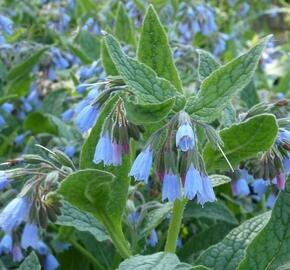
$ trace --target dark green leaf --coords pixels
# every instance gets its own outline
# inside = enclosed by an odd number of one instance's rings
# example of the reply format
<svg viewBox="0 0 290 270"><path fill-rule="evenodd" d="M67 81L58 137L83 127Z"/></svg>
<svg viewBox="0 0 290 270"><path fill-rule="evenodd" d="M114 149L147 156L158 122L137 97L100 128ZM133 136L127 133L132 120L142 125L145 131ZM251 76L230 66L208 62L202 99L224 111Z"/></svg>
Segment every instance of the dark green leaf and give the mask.
<svg viewBox="0 0 290 270"><path fill-rule="evenodd" d="M204 251L198 259L197 258L196 264L202 264L211 269L220 270L231 270L236 269L238 265L243 258L245 254L245 250L250 243L257 235L267 223L270 217L270 212L268 212L257 216L244 222L238 227L234 229L220 242Z"/></svg>
<svg viewBox="0 0 290 270"><path fill-rule="evenodd" d="M174 105L175 100L176 99L172 98L160 103L142 104L135 103L131 101L127 100L127 102L125 99L125 104L126 114L129 121L136 124L144 124L158 122L165 118L169 113Z"/></svg>
<svg viewBox="0 0 290 270"><path fill-rule="evenodd" d="M125 55L122 51L119 44L113 36L107 35L104 39L109 53L120 75L133 93L136 94L139 99L140 103L155 103L162 102L173 97L176 97L175 108L179 109L183 108L185 101L184 97L182 96L170 82L162 78L157 77L156 73L152 69L145 65Z"/></svg>
<svg viewBox="0 0 290 270"><path fill-rule="evenodd" d="M199 205L194 202L190 201L187 205L185 210L184 217L185 218L194 218L198 219L200 218L204 218L222 221L232 224L234 224L235 225L239 223L231 211L223 204L218 202L205 204L203 207Z"/></svg>
<svg viewBox="0 0 290 270"><path fill-rule="evenodd" d="M229 128L225 129L220 132L220 135L224 143L223 149L232 166L236 166L243 160L256 156L258 152L265 151L271 147L276 137L278 130L277 122L274 116L269 114L265 114L251 118L244 122L234 125ZM223 170L229 169L228 165L220 151L207 144L205 149L203 155L208 171L212 171L216 169Z"/></svg>
<svg viewBox="0 0 290 270"><path fill-rule="evenodd" d="M114 28L114 34L118 39L119 40L129 44L135 45L135 43L136 43L133 29L131 20L128 15L126 11L122 2L120 1L118 6L116 20Z"/></svg>
<svg viewBox="0 0 290 270"><path fill-rule="evenodd" d="M246 53L214 71L202 83L200 89L195 99L191 99L191 103L187 103L186 109L192 116L209 122L214 120L218 117L220 112L225 108L230 98L231 98L237 93L249 84L256 68L261 54L269 39L268 36Z"/></svg>
<svg viewBox="0 0 290 270"><path fill-rule="evenodd" d="M58 218L56 222L58 225L74 227L76 229L80 231L84 231L89 232L95 237L97 241L103 241L108 239L108 235L105 232L103 227L90 213L83 211L80 210L69 203L65 201L62 201L61 214Z"/></svg>
<svg viewBox="0 0 290 270"><path fill-rule="evenodd" d="M143 24L141 36L139 41L138 50L138 60L150 67L156 72L158 76L166 79L172 83L178 90L182 92L182 84L180 79L172 57L172 53L169 44L168 40L167 35L159 19L157 14L152 5L150 5L146 13Z"/></svg>
<svg viewBox="0 0 290 270"><path fill-rule="evenodd" d="M25 259L21 264L18 269L19 270L40 270L41 268L41 266L39 262L38 258L34 252L32 251Z"/></svg>
<svg viewBox="0 0 290 270"><path fill-rule="evenodd" d="M246 251L246 256L240 265L239 270L275 270L290 262L290 255L289 251L290 247L290 226L289 228L290 220L290 182L286 181L286 190L280 193L272 211L271 217L268 223L252 242L251 242Z"/></svg>

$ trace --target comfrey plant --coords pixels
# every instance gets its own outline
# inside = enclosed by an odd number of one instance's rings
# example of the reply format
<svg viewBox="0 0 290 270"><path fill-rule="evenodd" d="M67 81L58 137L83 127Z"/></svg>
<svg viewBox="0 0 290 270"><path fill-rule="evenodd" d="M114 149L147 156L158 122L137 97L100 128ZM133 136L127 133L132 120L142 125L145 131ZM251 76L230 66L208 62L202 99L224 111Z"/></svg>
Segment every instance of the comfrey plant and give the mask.
<svg viewBox="0 0 290 270"><path fill-rule="evenodd" d="M263 38L258 43L238 57L222 65L209 53L203 50L196 50L197 78L188 80L194 83L194 87L185 87L175 63L165 30L151 4L145 14L138 43L125 7L119 2L113 34L102 32L94 19L88 19L78 34L81 41L85 36L91 43L98 41L100 59L94 59L95 54L83 54L80 46L67 45L78 53L79 60L55 47L50 48L51 61L43 68L39 65L39 72L45 71L49 80L57 81L68 68L76 89L70 97L64 97L69 105L61 115L63 122L55 116L48 118L46 113L35 113L46 128L46 133L39 135L36 128L24 132L15 138L16 147L28 139L30 148L24 150L20 157L1 164L0 179L0 188L6 197L0 216L1 239L0 244L1 255L14 267L28 255L23 264L32 263L47 270L55 269L73 259L74 254L81 254L81 266L69 264L72 269L139 269L141 264L146 269L253 269L251 262L259 259L260 254L253 255L252 249L262 249L269 244L269 234L281 247L278 237L269 230L277 225L287 235L286 221L290 220L283 208L289 200L289 185L285 179L290 170L289 161L290 138L288 113L284 113L289 101L283 100L269 104L259 103L247 111L236 106L236 96L250 85L264 49L270 37ZM213 11L207 4L197 4L194 9L187 12L194 20L186 21L186 27L194 32L206 36L217 31ZM232 214L241 204L240 199L259 201L260 212L275 205L272 212L267 212L246 221L239 226L235 215L242 220L252 212ZM30 95L20 100L26 115L36 106L39 110L48 105L38 94L37 85L32 84ZM273 268L285 265L289 260L274 257L281 251L268 249L270 259L259 263L259 269ZM188 246L207 235L215 235L211 246L199 255L199 247L194 247L194 257ZM7 117L17 111L12 103L4 101L0 108L1 113ZM65 33L74 19L64 18L53 23L60 26L59 32ZM225 48L226 36L222 36L214 54L219 55ZM82 144L78 165L71 158L77 156L78 148L74 147L75 138ZM68 142L63 152L54 148L64 136ZM59 76L48 76L48 67L57 72ZM216 256L223 258L236 258L232 261L224 260L211 260ZM193 48L189 45L176 50L183 53L188 47L191 52ZM35 145L35 140L41 140L47 147ZM242 113L236 118L235 106ZM87 5L77 7L87 9L91 7L89 1ZM237 241L240 247L238 254L235 247ZM29 118L25 122L24 127L29 126ZM63 251L63 255L56 258L56 254ZM125 52L128 47L132 58ZM34 101L42 103L38 108ZM141 18L133 12L132 17ZM158 250L165 251L147 255ZM63 110L54 113L58 116ZM243 258L239 255L242 248ZM227 202L233 210L227 207Z"/></svg>

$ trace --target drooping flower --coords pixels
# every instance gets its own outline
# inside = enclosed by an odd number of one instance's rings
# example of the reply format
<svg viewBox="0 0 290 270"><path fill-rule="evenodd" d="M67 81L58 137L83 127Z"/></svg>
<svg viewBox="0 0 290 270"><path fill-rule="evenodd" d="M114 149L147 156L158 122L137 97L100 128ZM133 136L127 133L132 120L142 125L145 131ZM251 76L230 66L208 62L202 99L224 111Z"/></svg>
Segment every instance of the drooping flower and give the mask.
<svg viewBox="0 0 290 270"><path fill-rule="evenodd" d="M12 251L12 247L13 243L12 237L10 233L6 233L2 239L0 243L0 253L8 254L9 253Z"/></svg>
<svg viewBox="0 0 290 270"><path fill-rule="evenodd" d="M9 203L0 214L0 226L4 232L9 233L16 227L25 219L28 213L30 205L28 200L24 197L17 197L10 201Z"/></svg>
<svg viewBox="0 0 290 270"><path fill-rule="evenodd" d="M166 200L167 199L171 202L176 200L177 199L181 198L181 194L179 177L170 171L170 172L165 174L163 182L162 193L162 201Z"/></svg>
<svg viewBox="0 0 290 270"><path fill-rule="evenodd" d="M75 112L74 109L71 108L63 112L61 116L63 121L68 122L73 118Z"/></svg>
<svg viewBox="0 0 290 270"><path fill-rule="evenodd" d="M47 254L45 258L43 268L44 266L44 270L54 270L58 268L59 264L59 263L54 255L50 254Z"/></svg>
<svg viewBox="0 0 290 270"><path fill-rule="evenodd" d="M7 113L11 113L12 112L14 108L13 104L7 102L3 104L2 104L1 108L3 108L1 109Z"/></svg>
<svg viewBox="0 0 290 270"><path fill-rule="evenodd" d="M68 157L72 158L74 155L76 151L75 147L72 145L68 145L70 146L66 146L64 150L64 152Z"/></svg>
<svg viewBox="0 0 290 270"><path fill-rule="evenodd" d="M13 22L10 18L9 18L3 15L0 15L0 30L4 32L4 33L8 35L12 35L13 33L13 28L12 30Z"/></svg>
<svg viewBox="0 0 290 270"><path fill-rule="evenodd" d="M26 249L29 247L36 248L39 240L38 233L38 229L36 225L34 224L26 223L26 224L23 231L21 239L21 247L25 249Z"/></svg>
<svg viewBox="0 0 290 270"><path fill-rule="evenodd" d="M140 213L136 211L134 211L128 214L128 219L129 223L133 226L137 226L136 225L138 222L140 217Z"/></svg>
<svg viewBox="0 0 290 270"><path fill-rule="evenodd" d="M148 146L138 155L134 162L129 174L129 176L132 176L136 179L134 180L143 181L147 184L148 183L148 179L150 174L150 170L152 165L153 156L152 149L151 151L150 146Z"/></svg>
<svg viewBox="0 0 290 270"><path fill-rule="evenodd" d="M3 171L0 171L0 190L4 189L5 188L9 185L9 179L7 173Z"/></svg>
<svg viewBox="0 0 290 270"><path fill-rule="evenodd" d="M176 146L180 148L181 150L185 152L189 150L189 149L193 149L195 145L195 136L191 125L191 121L189 115L185 112L181 112L179 116L179 127L176 134Z"/></svg>
<svg viewBox="0 0 290 270"><path fill-rule="evenodd" d="M245 196L249 195L250 191L248 184L245 178L240 178L236 180L234 180L231 182L232 192L234 196Z"/></svg>
<svg viewBox="0 0 290 270"><path fill-rule="evenodd" d="M212 202L216 201L215 193L214 193L213 189L212 184L208 176L206 175L202 175L202 184L203 188L202 192L197 194L197 202L203 205L207 202Z"/></svg>
<svg viewBox="0 0 290 270"><path fill-rule="evenodd" d="M199 172L199 171L196 170L193 165L191 165L186 174L184 186L184 195L190 200L192 200L197 194L202 192L203 191L202 178Z"/></svg>
<svg viewBox="0 0 290 270"><path fill-rule="evenodd" d="M153 229L150 234L147 243L148 241L148 245L152 247L156 246L158 242L158 238L157 231L154 229Z"/></svg>
<svg viewBox="0 0 290 270"><path fill-rule="evenodd" d="M267 191L267 182L265 180L261 179L257 179L250 185L252 186L255 193L260 197Z"/></svg>
<svg viewBox="0 0 290 270"><path fill-rule="evenodd" d="M286 180L285 176L283 172L279 172L276 176L276 183L279 190L284 190L285 188L285 184Z"/></svg>
<svg viewBox="0 0 290 270"><path fill-rule="evenodd" d="M85 133L86 132L91 128L93 127L97 119L99 113L98 106L96 105L88 105L82 109L77 116L75 121L77 126L81 133Z"/></svg>
<svg viewBox="0 0 290 270"><path fill-rule="evenodd" d="M38 240L36 247L36 251L41 255L47 255L49 251L48 247L47 246L44 242L40 240L39 242Z"/></svg>
<svg viewBox="0 0 290 270"><path fill-rule="evenodd" d="M95 150L94 158L93 162L96 164L98 164L103 161L104 163L104 165L111 165L113 162L113 147L110 136L108 131L105 131L101 136Z"/></svg>
<svg viewBox="0 0 290 270"><path fill-rule="evenodd" d="M14 262L18 262L22 261L24 257L22 253L21 248L19 245L14 245L12 249L12 257Z"/></svg>
<svg viewBox="0 0 290 270"><path fill-rule="evenodd" d="M266 207L270 209L272 209L275 203L277 198L275 194L273 193L271 193L267 199L266 202Z"/></svg>

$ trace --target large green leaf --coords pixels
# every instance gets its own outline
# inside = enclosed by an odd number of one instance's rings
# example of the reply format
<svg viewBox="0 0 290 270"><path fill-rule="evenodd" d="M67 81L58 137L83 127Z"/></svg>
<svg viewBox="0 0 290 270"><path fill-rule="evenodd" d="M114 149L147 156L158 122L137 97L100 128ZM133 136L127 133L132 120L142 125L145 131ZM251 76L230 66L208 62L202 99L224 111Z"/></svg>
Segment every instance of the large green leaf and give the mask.
<svg viewBox="0 0 290 270"><path fill-rule="evenodd" d="M210 74L202 83L196 98L190 100L187 104L186 109L192 116L205 121L212 121L216 119L221 111L225 108L229 100L233 96L249 84L256 68L261 54L269 39L268 36L246 53L230 62L222 66Z"/></svg>
<svg viewBox="0 0 290 270"><path fill-rule="evenodd" d="M102 39L101 48L101 55L102 65L107 75L115 76L118 75L118 72L109 54L106 46L105 45L104 41Z"/></svg>
<svg viewBox="0 0 290 270"><path fill-rule="evenodd" d="M114 34L118 39L119 40L129 44L135 45L135 43L136 43L133 29L131 20L128 15L124 6L122 2L120 1L118 6L116 20L114 27Z"/></svg>
<svg viewBox="0 0 290 270"><path fill-rule="evenodd" d="M90 213L83 211L80 210L69 203L65 201L62 201L61 214L58 218L56 222L58 225L74 227L76 229L80 231L84 231L89 232L99 241L103 241L108 239L108 235L105 233L104 228Z"/></svg>
<svg viewBox="0 0 290 270"><path fill-rule="evenodd" d="M50 92L47 96L46 95L43 101L43 112L53 114L51 115L59 116L64 110L63 103L64 105L65 98L67 94L66 90L62 89L60 90Z"/></svg>
<svg viewBox="0 0 290 270"><path fill-rule="evenodd" d="M198 70L199 78L201 81L203 80L211 74L212 72L220 67L220 65L214 57L213 55L206 51L202 50L198 50L199 59L198 66Z"/></svg>
<svg viewBox="0 0 290 270"><path fill-rule="evenodd" d="M149 67L144 64L137 61L125 55L116 39L112 35L107 35L104 39L109 53L113 62L118 71L118 72L130 89L138 98L140 103L155 103L162 102L173 97L176 97L175 108L177 111L183 108L185 101L185 99L170 82L163 78L159 78L155 72Z"/></svg>
<svg viewBox="0 0 290 270"><path fill-rule="evenodd" d="M256 156L258 152L265 151L271 147L276 137L278 130L277 122L274 116L269 114L265 114L251 118L244 122L232 126L221 131L220 135L224 143L223 149L225 154L233 166L238 165L243 160ZM224 170L228 169L228 165L220 151L214 148L208 143L205 149L203 155L208 171L212 171L215 169Z"/></svg>
<svg viewBox="0 0 290 270"><path fill-rule="evenodd" d="M268 223L252 242L247 249L245 258L240 265L239 270L275 270L290 262L290 237L289 239L290 231L290 181L286 181L286 190L280 194L272 211L271 217Z"/></svg>
<svg viewBox="0 0 290 270"><path fill-rule="evenodd" d="M236 269L238 265L243 258L245 254L245 250L250 243L257 235L267 223L270 217L270 211L265 213L257 216L244 222L238 227L234 229L220 242L204 251L201 255L196 261L196 264L201 264L211 269L218 270L231 270Z"/></svg>
<svg viewBox="0 0 290 270"><path fill-rule="evenodd" d="M234 224L235 225L239 223L231 211L223 204L218 202L212 203L208 203L203 206L201 206L192 201L190 201L187 205L185 210L184 217L184 218L189 219L194 218L198 219L200 218L204 218L222 221L232 224Z"/></svg>
<svg viewBox="0 0 290 270"><path fill-rule="evenodd" d="M158 270L173 270L177 269L182 270L191 270L192 266L187 264L181 263L176 255L170 253L160 252L152 255L142 256L135 256L128 259L121 263L118 269L119 270L153 270L151 269ZM204 269L200 268L200 270Z"/></svg>
<svg viewBox="0 0 290 270"><path fill-rule="evenodd" d="M144 124L158 122L165 118L169 113L174 105L175 100L176 99L172 98L162 102L158 103L144 104L140 104L127 100L125 100L125 104L126 114L129 121L136 124Z"/></svg>
<svg viewBox="0 0 290 270"><path fill-rule="evenodd" d="M169 44L168 40L167 35L163 27L153 6L150 5L146 13L143 24L141 36L139 41L138 50L138 60L150 67L156 72L158 76L166 79L172 83L178 90L182 92L182 84L180 79L172 57L172 53Z"/></svg>
<svg viewBox="0 0 290 270"><path fill-rule="evenodd" d="M81 170L68 176L62 183L59 189L59 193L63 195L68 202L82 210L91 213L95 216L102 222L121 255L126 258L130 255L128 244L123 234L121 224L122 216L127 196L128 182L126 178L117 178L112 174L104 171L92 169L85 170ZM125 192L121 188L126 188Z"/></svg>
<svg viewBox="0 0 290 270"><path fill-rule="evenodd" d="M39 61L44 52L48 49L46 48L42 48L34 53L22 62L16 65L12 68L11 68L7 74L6 79L8 83L7 87L6 88L6 93L8 94L12 94L25 95L27 92L29 88L31 81L30 74L33 68Z"/></svg>
<svg viewBox="0 0 290 270"><path fill-rule="evenodd" d="M95 61L99 59L100 55L101 43L99 38L91 33L87 31L83 30L81 30L77 38L78 38L79 43L81 51L92 61Z"/></svg>
<svg viewBox="0 0 290 270"><path fill-rule="evenodd" d="M37 257L35 253L32 251L25 259L21 264L18 269L19 270L40 270L41 268L41 266Z"/></svg>

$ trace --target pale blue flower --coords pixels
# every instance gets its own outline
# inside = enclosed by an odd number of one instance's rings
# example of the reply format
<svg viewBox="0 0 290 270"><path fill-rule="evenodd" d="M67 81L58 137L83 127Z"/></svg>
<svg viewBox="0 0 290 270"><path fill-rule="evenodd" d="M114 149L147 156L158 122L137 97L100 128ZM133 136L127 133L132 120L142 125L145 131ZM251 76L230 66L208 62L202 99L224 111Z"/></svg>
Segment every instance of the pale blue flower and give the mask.
<svg viewBox="0 0 290 270"><path fill-rule="evenodd" d="M10 233L6 233L2 239L0 243L0 253L8 254L9 253L12 251L12 247L13 243L12 237Z"/></svg>
<svg viewBox="0 0 290 270"><path fill-rule="evenodd" d="M148 183L148 179L150 174L150 170L152 165L153 155L152 151L149 146L141 152L137 157L135 160L129 173L129 176L132 176L136 179L134 180L143 181L147 184Z"/></svg>
<svg viewBox="0 0 290 270"><path fill-rule="evenodd" d="M199 171L196 170L193 165L191 165L186 174L184 186L184 196L190 200L192 200L198 193L202 193L203 191L203 186L202 182L203 180Z"/></svg>
<svg viewBox="0 0 290 270"><path fill-rule="evenodd" d="M149 246L154 247L156 246L158 242L158 238L157 231L154 229L153 229L150 234L148 240L148 242L147 240Z"/></svg>
<svg viewBox="0 0 290 270"><path fill-rule="evenodd" d="M181 198L180 182L178 176L170 172L171 173L166 173L164 177L162 191L162 201L166 200L167 199L171 202Z"/></svg>
<svg viewBox="0 0 290 270"><path fill-rule="evenodd" d="M81 133L85 133L86 132L91 128L93 127L96 121L99 114L99 111L97 106L95 105L87 105L77 116L75 121L78 128Z"/></svg>
<svg viewBox="0 0 290 270"><path fill-rule="evenodd" d="M176 136L176 146L180 148L184 152L194 148L195 144L195 136L192 127L187 123L180 125L177 131Z"/></svg>
<svg viewBox="0 0 290 270"><path fill-rule="evenodd" d="M197 202L202 205L203 205L207 202L212 202L216 201L216 197L214 192L213 189L212 184L208 176L207 175L203 175L202 178L203 181L202 182L203 189L202 192L197 194Z"/></svg>
<svg viewBox="0 0 290 270"><path fill-rule="evenodd" d="M43 270L54 270L58 268L59 264L59 263L54 255L50 254L46 255L44 262L43 268L45 269Z"/></svg>
<svg viewBox="0 0 290 270"><path fill-rule="evenodd" d="M110 136L108 131L107 131L103 133L99 140L95 150L94 158L93 162L96 164L98 164L103 161L104 163L104 165L111 165L113 162L113 147Z"/></svg>
<svg viewBox="0 0 290 270"><path fill-rule="evenodd" d="M26 223L26 224L23 231L21 239L21 247L25 249L26 249L29 247L36 248L39 240L38 233L38 229L36 225L34 224Z"/></svg>

